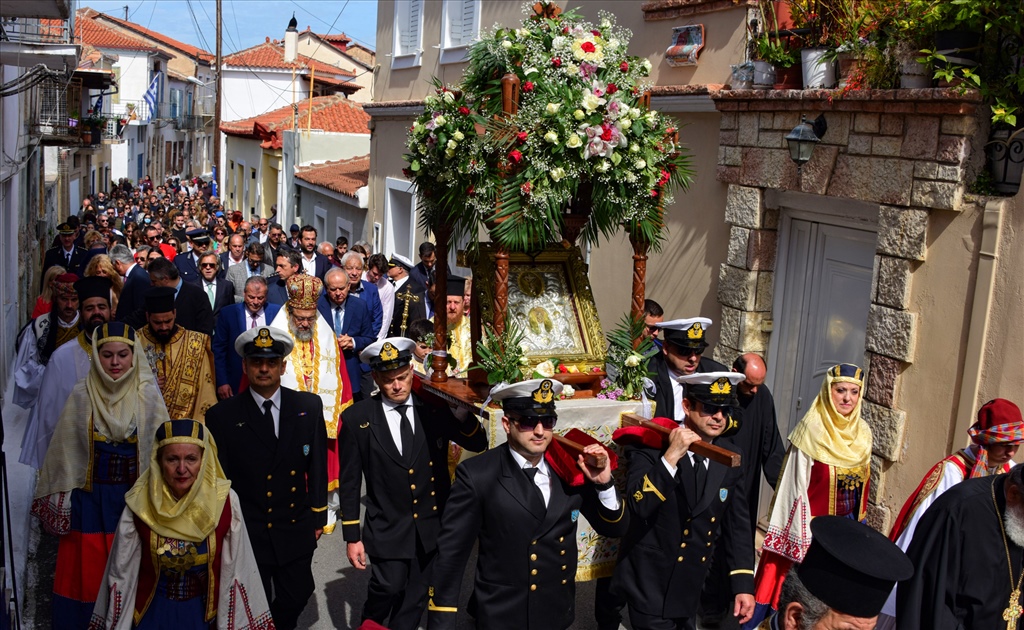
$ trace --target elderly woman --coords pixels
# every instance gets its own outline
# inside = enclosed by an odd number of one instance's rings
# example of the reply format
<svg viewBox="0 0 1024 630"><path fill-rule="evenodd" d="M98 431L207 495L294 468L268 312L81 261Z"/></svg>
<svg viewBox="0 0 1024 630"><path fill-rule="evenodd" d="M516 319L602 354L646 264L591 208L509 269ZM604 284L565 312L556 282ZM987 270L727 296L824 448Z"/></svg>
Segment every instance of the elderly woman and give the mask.
<svg viewBox="0 0 1024 630"><path fill-rule="evenodd" d="M858 366L840 363L827 371L821 390L808 411L789 437L791 445L786 455L770 511L769 525L755 579L756 614L743 628L754 628L776 608L784 577L792 564L802 562L811 542L810 521L819 515L836 515L864 522L866 518L872 439L870 428L860 415L864 373Z"/></svg>
<svg viewBox="0 0 1024 630"><path fill-rule="evenodd" d="M125 324L113 322L99 326L92 336L90 373L75 385L58 422L38 478L32 512L40 519L45 530L60 537L52 607L55 628L81 629L88 626L113 535L125 505L125 493L149 464L149 457L139 457L140 453L148 454L157 427L169 420L163 400L147 361L135 359L135 332Z"/></svg>
<svg viewBox="0 0 1024 630"><path fill-rule="evenodd" d="M220 465L215 442L202 424L189 418L167 422L157 429L149 468L128 492L90 627L123 630L151 628L249 630L273 627L269 608L242 515L240 503Z"/></svg>

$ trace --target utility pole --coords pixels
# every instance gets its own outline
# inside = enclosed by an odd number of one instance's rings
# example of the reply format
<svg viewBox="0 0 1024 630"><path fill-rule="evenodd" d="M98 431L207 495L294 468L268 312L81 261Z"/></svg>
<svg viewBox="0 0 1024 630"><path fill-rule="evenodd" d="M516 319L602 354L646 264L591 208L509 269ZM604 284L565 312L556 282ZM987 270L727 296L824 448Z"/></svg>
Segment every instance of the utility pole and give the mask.
<svg viewBox="0 0 1024 630"><path fill-rule="evenodd" d="M221 156L221 134L220 130L221 122L222 73L222 0L216 0L216 75L213 152L212 167L217 193L223 205L223 192L221 186L223 179L220 166Z"/></svg>
<svg viewBox="0 0 1024 630"><path fill-rule="evenodd" d="M125 16L125 21L129 21L129 7L130 6L126 5L122 8L124 8Z"/></svg>

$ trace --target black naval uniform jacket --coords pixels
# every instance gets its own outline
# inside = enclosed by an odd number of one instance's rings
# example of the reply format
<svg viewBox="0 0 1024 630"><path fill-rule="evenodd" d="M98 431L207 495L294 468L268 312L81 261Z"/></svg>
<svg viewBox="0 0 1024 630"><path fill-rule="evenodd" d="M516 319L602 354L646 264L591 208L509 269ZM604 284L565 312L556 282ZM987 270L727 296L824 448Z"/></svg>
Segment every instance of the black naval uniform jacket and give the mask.
<svg viewBox="0 0 1024 630"><path fill-rule="evenodd" d="M602 506L592 483L575 488L555 477L546 511L531 481L516 463L509 446L502 445L460 464L444 516L428 605L428 629L433 630L455 629L460 589L465 566L475 541L479 540L474 589L477 605L477 627L492 630L564 630L572 625L575 615L575 577L577 565L576 520L581 512L599 534L614 537L622 536L628 527L629 515L623 503L616 512Z"/></svg>
<svg viewBox="0 0 1024 630"><path fill-rule="evenodd" d="M435 550L444 506L450 492L451 482L448 466L448 445L451 440L471 451L478 452L487 449L487 437L474 415L462 427L447 405L436 407L424 403L412 393L408 402L415 412L409 418L414 427L412 455L408 460L399 452L386 421L380 394L350 406L343 414L339 436L340 458L339 488L342 532L346 542L362 541L370 558L408 559L417 558L417 535L424 552ZM366 523L360 532L360 490L363 477L366 483Z"/></svg>
<svg viewBox="0 0 1024 630"><path fill-rule="evenodd" d="M659 351L652 359L649 365L649 370L656 373L654 380L656 389L654 397L656 415L672 419L680 420L674 417L675 401L669 368L662 351ZM695 372L700 373L723 371L731 371L726 366L703 355Z"/></svg>
<svg viewBox="0 0 1024 630"><path fill-rule="evenodd" d="M733 593L753 593L754 559L753 541L744 493L742 467L731 468L710 460L704 490L698 502L690 495L688 485L680 480L682 475L694 474L686 455L681 458L674 478L663 464L661 451L645 447L627 447L625 451L629 464L625 499L631 514L630 529L621 542L620 554L611 589L625 596L629 606L649 615L668 619L695 618L702 587L710 566L715 544L724 544L724 555ZM729 439L719 438L715 444L736 452L737 448Z"/></svg>
<svg viewBox="0 0 1024 630"><path fill-rule="evenodd" d="M265 424L262 411L249 391L244 391L211 407L206 413L206 425L216 440L220 460L226 476L240 499L243 516L258 563L274 566L283 565L313 552L317 546L315 530L325 527L327 520L326 430L321 399L315 395L282 387L278 437Z"/></svg>

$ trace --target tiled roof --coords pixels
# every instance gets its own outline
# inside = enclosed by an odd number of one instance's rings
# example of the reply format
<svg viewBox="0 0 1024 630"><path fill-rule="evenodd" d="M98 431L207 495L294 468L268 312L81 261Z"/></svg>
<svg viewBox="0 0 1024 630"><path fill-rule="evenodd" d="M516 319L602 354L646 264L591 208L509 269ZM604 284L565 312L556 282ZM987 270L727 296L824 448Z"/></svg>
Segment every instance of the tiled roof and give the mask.
<svg viewBox="0 0 1024 630"><path fill-rule="evenodd" d="M319 164L300 167L296 168L295 177L309 183L355 198L359 189L366 186L368 182L370 162L370 157L367 155L346 160L330 161Z"/></svg>
<svg viewBox="0 0 1024 630"><path fill-rule="evenodd" d="M182 52L190 58L197 58L206 62L210 62L214 60L215 56L207 51L164 35L135 23L117 18L108 14L98 13L94 12L98 18L110 21L122 27L133 31L144 37L150 38L166 46L173 48Z"/></svg>
<svg viewBox="0 0 1024 630"><path fill-rule="evenodd" d="M75 41L84 45L89 45L99 48L160 52L156 47L140 38L125 35L92 19L79 17L75 22Z"/></svg>
<svg viewBox="0 0 1024 630"><path fill-rule="evenodd" d="M283 45L268 40L266 42L224 57L223 61L226 66L247 66L251 68L282 69L295 69L306 73L310 70L315 68L317 75L323 75L327 78L332 78L337 81L343 81L345 77L350 78L355 77L355 73L299 54L295 63L285 63Z"/></svg>
<svg viewBox="0 0 1024 630"><path fill-rule="evenodd" d="M359 104L349 100L342 95L333 95L306 99L298 104L298 117L300 130L308 125L313 129L336 133L370 134L367 125L370 119ZM221 130L228 135L261 139L262 148L280 149L282 145L282 132L292 129L293 107L289 105L258 116L242 120L222 123ZM312 107L312 120L308 123L310 107Z"/></svg>

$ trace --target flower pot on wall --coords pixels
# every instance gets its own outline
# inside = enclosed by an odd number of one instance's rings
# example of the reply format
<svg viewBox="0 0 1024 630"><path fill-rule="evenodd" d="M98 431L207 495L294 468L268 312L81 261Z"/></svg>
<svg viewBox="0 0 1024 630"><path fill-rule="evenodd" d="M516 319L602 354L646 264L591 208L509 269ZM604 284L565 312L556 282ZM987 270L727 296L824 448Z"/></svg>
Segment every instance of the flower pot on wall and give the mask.
<svg viewBox="0 0 1024 630"><path fill-rule="evenodd" d="M753 89L771 89L774 85L776 81L776 70L770 63L763 61L754 61L753 84Z"/></svg>
<svg viewBox="0 0 1024 630"><path fill-rule="evenodd" d="M850 81L851 76L855 76L861 72L862 58L847 52L837 55L838 79L838 88L846 88Z"/></svg>
<svg viewBox="0 0 1024 630"><path fill-rule="evenodd" d="M773 87L777 90L799 90L802 86L802 74L800 65L794 65L787 68L776 67L775 72L776 82Z"/></svg>
<svg viewBox="0 0 1024 630"><path fill-rule="evenodd" d="M803 88L808 89L829 89L836 86L836 74L834 64L824 60L827 49L821 48L803 48L801 52L801 62L803 78Z"/></svg>
<svg viewBox="0 0 1024 630"><path fill-rule="evenodd" d="M918 89L931 88L933 80L932 78L933 74L929 66L919 63L915 60L908 60L901 63L900 87L906 89Z"/></svg>

